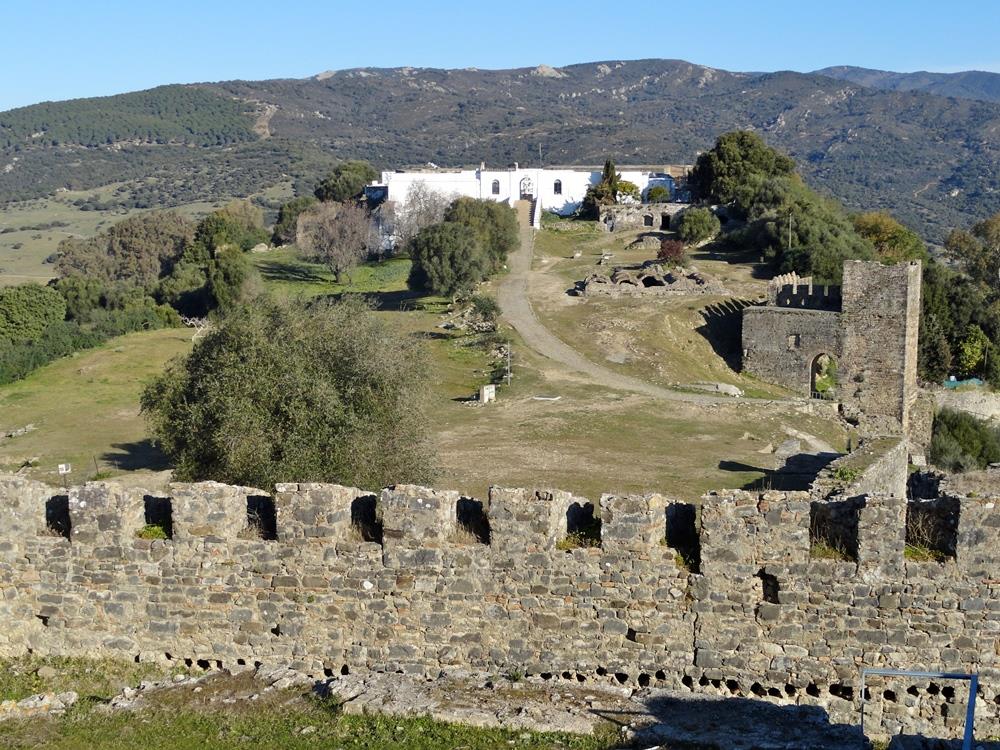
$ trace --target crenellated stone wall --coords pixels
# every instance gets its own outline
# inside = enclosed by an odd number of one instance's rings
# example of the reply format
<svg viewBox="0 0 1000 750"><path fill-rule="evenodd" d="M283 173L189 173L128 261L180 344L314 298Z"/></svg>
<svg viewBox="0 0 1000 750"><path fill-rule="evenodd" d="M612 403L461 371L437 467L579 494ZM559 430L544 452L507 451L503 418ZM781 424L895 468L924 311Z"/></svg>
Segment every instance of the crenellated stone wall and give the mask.
<svg viewBox="0 0 1000 750"><path fill-rule="evenodd" d="M61 491L18 477L0 478L0 653L109 654L146 660L188 659L220 664L285 663L316 674L366 670L435 675L441 670L523 671L576 681L604 680L823 706L837 722L857 722L859 673L862 666L979 671L982 679L976 729L982 736L1000 734L1000 579L994 578L1000 558L1000 497L952 497L957 514L953 552L944 562L917 563L904 556L907 499L875 491L895 478L876 469L870 491L851 500L852 559L819 559L815 555L811 518L816 498L808 493L722 491L704 496L697 511L664 495L603 496L599 501L600 546L565 549L566 531L591 501L558 491L494 488L482 504L453 492L408 486L371 491L321 484L280 485L273 498L257 490L211 483L173 485L163 498L101 482ZM869 731L954 735L963 715L963 694L925 680L870 683ZM155 541L138 537L145 524L166 507L173 538ZM667 546L687 536L696 538L682 550ZM261 522L273 500L273 529Z"/></svg>

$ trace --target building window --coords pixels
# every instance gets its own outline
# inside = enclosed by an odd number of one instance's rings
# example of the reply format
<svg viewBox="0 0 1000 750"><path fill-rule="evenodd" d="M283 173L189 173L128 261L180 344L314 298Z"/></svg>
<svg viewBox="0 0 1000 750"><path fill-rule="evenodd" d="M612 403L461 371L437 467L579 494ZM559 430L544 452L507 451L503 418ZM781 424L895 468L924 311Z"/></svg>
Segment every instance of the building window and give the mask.
<svg viewBox="0 0 1000 750"><path fill-rule="evenodd" d="M794 350L800 348L801 344L801 334L792 334L787 337L788 350Z"/></svg>
<svg viewBox="0 0 1000 750"><path fill-rule="evenodd" d="M493 180L492 184L491 191L493 195L499 195L500 191L500 184L499 180Z"/></svg>
<svg viewBox="0 0 1000 750"><path fill-rule="evenodd" d="M553 187L553 193L556 195L562 195L562 185L561 180L555 180Z"/></svg>

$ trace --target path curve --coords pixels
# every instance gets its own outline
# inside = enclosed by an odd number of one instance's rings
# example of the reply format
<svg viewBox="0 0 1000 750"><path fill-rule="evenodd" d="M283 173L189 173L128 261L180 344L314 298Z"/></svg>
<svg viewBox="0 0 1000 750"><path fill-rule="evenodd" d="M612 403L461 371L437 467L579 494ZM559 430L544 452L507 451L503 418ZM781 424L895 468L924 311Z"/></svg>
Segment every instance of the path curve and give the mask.
<svg viewBox="0 0 1000 750"><path fill-rule="evenodd" d="M505 318L517 331L528 346L538 353L560 363L573 370L586 374L596 382L613 389L637 392L659 399L695 403L734 403L734 397L687 393L666 388L620 373L599 365L586 358L556 336L539 321L531 306L528 295L528 287L533 251L534 231L528 219L528 204L519 201L517 206L520 229L520 248L508 256L508 275L502 279L498 289L498 300Z"/></svg>

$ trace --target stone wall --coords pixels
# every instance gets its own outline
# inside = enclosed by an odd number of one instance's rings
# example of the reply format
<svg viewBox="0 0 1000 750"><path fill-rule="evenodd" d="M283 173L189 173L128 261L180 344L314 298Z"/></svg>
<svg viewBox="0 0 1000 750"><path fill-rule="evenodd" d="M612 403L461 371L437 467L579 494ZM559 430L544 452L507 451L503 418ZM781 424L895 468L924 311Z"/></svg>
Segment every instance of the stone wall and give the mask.
<svg viewBox="0 0 1000 750"><path fill-rule="evenodd" d="M864 666L980 671L982 678L976 730L982 735L1000 733L997 711L1000 694L1000 582L992 576L1000 559L1000 499L959 499L954 554L943 563L913 563L904 557L906 498L870 494L857 502L853 561L812 558L810 494L727 491L704 497L700 512L659 494L600 498L600 547L561 550L569 523L587 512L588 500L562 492L495 488L481 505L456 493L403 485L376 493L333 485L281 485L273 500L274 533L255 521L266 514L267 497L256 490L210 483L173 485L168 496L173 538L149 541L136 535L158 502L141 491L95 483L59 492L19 477L0 479L0 653L111 654L140 659L191 659L216 664L285 663L316 674L366 670L435 675L442 669L520 670L557 679L660 686L821 706L837 721L857 723L859 670ZM891 681L873 687L869 729L948 735L962 718L962 699L927 681Z"/></svg>
<svg viewBox="0 0 1000 750"><path fill-rule="evenodd" d="M814 287L810 281L790 274L776 278L769 287L768 305L745 308L743 315L743 368L752 374L808 396L812 388L812 363L819 353L831 355L838 361L838 380L836 392L844 417L857 425L864 436L907 435L919 447L929 440L925 414L921 414L911 433L910 412L918 398L917 362L920 304L921 266L919 261L888 266L877 262L845 261L843 268L843 288Z"/></svg>
<svg viewBox="0 0 1000 750"><path fill-rule="evenodd" d="M671 203L636 203L602 206L600 216L600 225L608 232L641 229L664 231L669 230L672 224L673 217L689 207L689 204Z"/></svg>
<svg viewBox="0 0 1000 750"><path fill-rule="evenodd" d="M842 350L840 314L831 311L763 306L753 306L743 309L743 370L765 381L776 383L806 396L810 390L813 363L819 355L826 354L839 359Z"/></svg>

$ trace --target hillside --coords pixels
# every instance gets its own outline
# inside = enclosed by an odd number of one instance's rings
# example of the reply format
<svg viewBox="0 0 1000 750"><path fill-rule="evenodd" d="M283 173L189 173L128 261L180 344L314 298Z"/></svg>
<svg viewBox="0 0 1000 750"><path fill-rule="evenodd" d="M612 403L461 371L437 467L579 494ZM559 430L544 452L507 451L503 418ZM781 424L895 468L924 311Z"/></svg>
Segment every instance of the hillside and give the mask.
<svg viewBox="0 0 1000 750"><path fill-rule="evenodd" d="M813 73L855 83L872 88L896 91L917 91L942 96L1000 102L1000 74L983 71L965 71L954 73L938 73L923 71L908 73L901 73L849 66L834 66L815 71Z"/></svg>
<svg viewBox="0 0 1000 750"><path fill-rule="evenodd" d="M598 162L611 155L619 162L686 163L725 130L751 127L797 159L808 181L858 208L882 207L891 210L933 240L940 240L948 229L1000 211L1000 103L945 98L921 92L882 91L824 76L785 72L758 74L732 73L668 59L505 70L359 69L325 73L309 79L230 82L183 87L172 86L120 97L38 105L0 114L6 146L0 150L0 202L44 196L61 187L83 190L114 181L123 184L115 200L127 207L166 205L251 193L289 176L302 191L335 160L360 156L384 168L431 161L441 165L537 163L540 145L544 164Z"/></svg>

